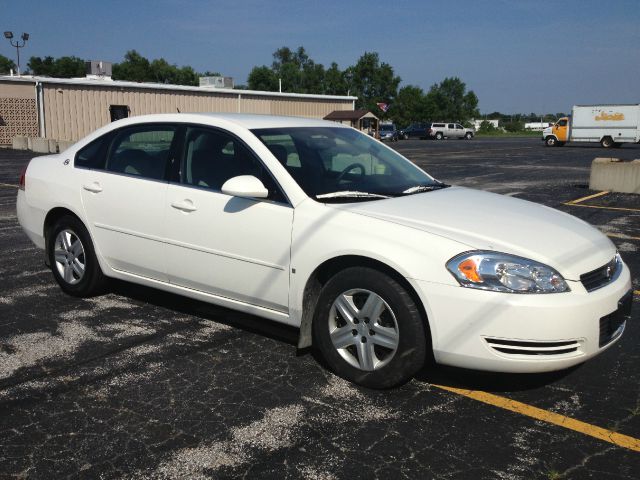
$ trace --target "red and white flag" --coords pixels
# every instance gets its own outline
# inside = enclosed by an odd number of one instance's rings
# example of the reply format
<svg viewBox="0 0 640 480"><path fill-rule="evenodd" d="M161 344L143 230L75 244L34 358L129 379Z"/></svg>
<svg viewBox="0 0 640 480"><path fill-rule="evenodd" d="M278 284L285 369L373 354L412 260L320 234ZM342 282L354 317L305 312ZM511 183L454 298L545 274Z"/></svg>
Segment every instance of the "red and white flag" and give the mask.
<svg viewBox="0 0 640 480"><path fill-rule="evenodd" d="M381 103L377 103L377 105L382 111L386 113L388 111L389 107L390 106L386 103L380 102Z"/></svg>

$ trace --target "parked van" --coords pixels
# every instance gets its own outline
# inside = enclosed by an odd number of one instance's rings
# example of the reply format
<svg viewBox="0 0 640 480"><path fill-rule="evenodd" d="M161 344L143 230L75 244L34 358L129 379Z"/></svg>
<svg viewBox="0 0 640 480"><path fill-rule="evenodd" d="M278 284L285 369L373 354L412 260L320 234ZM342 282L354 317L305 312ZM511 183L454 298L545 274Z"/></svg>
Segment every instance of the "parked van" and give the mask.
<svg viewBox="0 0 640 480"><path fill-rule="evenodd" d="M604 148L618 147L624 143L640 143L640 104L629 104L625 105L603 105L573 106L571 117L564 117L560 119L553 125L543 130L542 138L547 146L563 146L567 141L600 143Z"/></svg>

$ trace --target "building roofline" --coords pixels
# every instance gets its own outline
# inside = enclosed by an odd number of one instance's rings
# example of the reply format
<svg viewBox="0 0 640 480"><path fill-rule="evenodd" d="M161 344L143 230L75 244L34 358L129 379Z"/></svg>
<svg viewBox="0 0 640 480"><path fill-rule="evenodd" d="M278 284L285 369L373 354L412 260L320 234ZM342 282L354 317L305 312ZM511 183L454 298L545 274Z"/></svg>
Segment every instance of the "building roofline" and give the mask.
<svg viewBox="0 0 640 480"><path fill-rule="evenodd" d="M88 79L84 78L58 78L38 76L0 76L0 81L7 81L27 83L32 83L93 86L105 88L126 88L145 89L162 90L185 91L203 93L214 93L234 95L254 95L274 97L314 99L332 100L355 101L357 97L347 96L293 93L221 88L200 87L168 84L150 83L144 83L115 80Z"/></svg>

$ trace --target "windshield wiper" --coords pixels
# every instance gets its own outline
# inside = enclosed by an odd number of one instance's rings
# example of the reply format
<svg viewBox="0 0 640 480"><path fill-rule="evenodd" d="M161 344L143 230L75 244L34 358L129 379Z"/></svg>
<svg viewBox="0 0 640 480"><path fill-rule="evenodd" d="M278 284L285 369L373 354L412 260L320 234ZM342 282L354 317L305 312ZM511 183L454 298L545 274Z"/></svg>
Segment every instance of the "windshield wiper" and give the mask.
<svg viewBox="0 0 640 480"><path fill-rule="evenodd" d="M431 191L446 188L450 186L444 183L439 183L432 185L419 185L406 189L401 193L406 195L418 193Z"/></svg>
<svg viewBox="0 0 640 480"><path fill-rule="evenodd" d="M328 193L316 195L315 198L319 199L338 198L378 198L382 199L391 198L390 196L368 192L356 191L344 190L346 191L339 191Z"/></svg>

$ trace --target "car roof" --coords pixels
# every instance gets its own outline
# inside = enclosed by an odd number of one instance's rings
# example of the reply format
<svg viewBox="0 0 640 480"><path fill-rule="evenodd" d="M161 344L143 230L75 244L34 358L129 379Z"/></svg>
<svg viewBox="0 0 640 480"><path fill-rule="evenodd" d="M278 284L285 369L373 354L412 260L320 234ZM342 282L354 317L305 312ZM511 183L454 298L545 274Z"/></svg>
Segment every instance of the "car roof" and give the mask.
<svg viewBox="0 0 640 480"><path fill-rule="evenodd" d="M128 118L120 121L120 125L150 122L190 122L215 125L219 125L225 123L232 123L244 128L249 129L301 127L330 127L349 128L341 124L334 122L311 118L287 116L278 116L258 114L216 113L207 113L200 112L196 113L178 113L162 114L142 115Z"/></svg>

